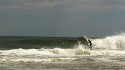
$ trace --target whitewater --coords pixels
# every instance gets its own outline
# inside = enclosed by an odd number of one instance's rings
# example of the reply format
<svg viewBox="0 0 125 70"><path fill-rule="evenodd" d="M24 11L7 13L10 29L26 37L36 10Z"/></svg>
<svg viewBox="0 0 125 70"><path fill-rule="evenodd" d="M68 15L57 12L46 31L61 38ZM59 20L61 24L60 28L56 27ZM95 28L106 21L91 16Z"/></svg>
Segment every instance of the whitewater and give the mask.
<svg viewBox="0 0 125 70"><path fill-rule="evenodd" d="M86 69L91 70L110 70L108 69L115 70L113 69L119 70L117 69L124 70L125 68L125 33L121 33L121 34L114 35L112 36L108 36L103 38L91 39L92 43L92 49L91 51L88 47L90 46L85 45L80 43L75 45L71 48L63 49L65 48L58 48L58 46L54 47L56 48L50 48L32 49L21 49L23 48L16 49L4 50L0 50L0 69L11 70L23 70L21 69L28 70L77 70L82 70Z"/></svg>

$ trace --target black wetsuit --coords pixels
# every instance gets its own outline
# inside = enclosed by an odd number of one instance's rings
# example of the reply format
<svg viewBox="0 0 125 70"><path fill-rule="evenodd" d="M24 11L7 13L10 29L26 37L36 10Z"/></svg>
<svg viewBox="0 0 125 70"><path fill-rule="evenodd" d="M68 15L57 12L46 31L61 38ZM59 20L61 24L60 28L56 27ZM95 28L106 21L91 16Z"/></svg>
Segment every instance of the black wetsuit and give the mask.
<svg viewBox="0 0 125 70"><path fill-rule="evenodd" d="M88 41L89 45L91 47L89 47L91 51L92 49L92 43L89 39Z"/></svg>

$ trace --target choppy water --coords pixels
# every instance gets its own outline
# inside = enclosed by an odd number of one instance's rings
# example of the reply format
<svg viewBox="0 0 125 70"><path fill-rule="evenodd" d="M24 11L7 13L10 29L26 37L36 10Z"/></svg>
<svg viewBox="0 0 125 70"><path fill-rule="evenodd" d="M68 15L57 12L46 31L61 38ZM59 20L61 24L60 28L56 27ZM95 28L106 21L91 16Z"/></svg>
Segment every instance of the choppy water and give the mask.
<svg viewBox="0 0 125 70"><path fill-rule="evenodd" d="M77 38L73 39L75 38L69 40L69 38L64 41L67 41L67 44L61 41L60 42L56 40L56 41L60 44L56 45L55 42L51 43L48 43L48 45L51 44L51 46L55 46L50 48L48 47L44 47L47 45L43 45L39 43L37 43L37 46L43 46L40 48L36 47L38 48L32 47L34 48L29 48L25 49L24 46L22 48L18 46L18 48L1 49L0 52L0 69L3 70L125 70L125 33L117 35L111 36L110 36L103 38L96 39L92 39L93 46L93 50L89 50L88 46L83 44L77 44L76 39ZM22 43L22 38L20 38L19 40L21 39L21 43L18 41L18 44L16 43L16 45L26 45L28 44L30 46L36 46L36 45L29 43L24 43L27 42L25 38L25 42ZM11 43L3 43L8 45ZM63 45L61 48L59 45ZM10 44L15 44L15 43L10 42L12 43ZM66 48L63 48L64 45ZM13 40L15 39L11 39L9 40ZM16 42L17 42L17 40L13 42ZM34 41L36 42L36 38ZM30 41L31 42L34 40ZM68 47L66 47L67 45ZM24 42L24 39L23 40ZM74 41L71 41L72 40Z"/></svg>

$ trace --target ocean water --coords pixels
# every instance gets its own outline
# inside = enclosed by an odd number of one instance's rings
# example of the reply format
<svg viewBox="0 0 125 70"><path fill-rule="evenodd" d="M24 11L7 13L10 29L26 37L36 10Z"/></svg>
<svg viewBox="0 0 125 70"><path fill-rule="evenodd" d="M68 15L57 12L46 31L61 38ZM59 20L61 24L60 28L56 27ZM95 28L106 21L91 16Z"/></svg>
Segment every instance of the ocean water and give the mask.
<svg viewBox="0 0 125 70"><path fill-rule="evenodd" d="M81 38L75 37L52 37L54 38L48 37L0 37L0 70L125 70L125 33L121 33L123 34L112 35L114 36L109 36L102 38L98 38L92 39L90 38L92 42L92 50L90 50L88 45L86 45L86 43L85 39L81 41Z"/></svg>

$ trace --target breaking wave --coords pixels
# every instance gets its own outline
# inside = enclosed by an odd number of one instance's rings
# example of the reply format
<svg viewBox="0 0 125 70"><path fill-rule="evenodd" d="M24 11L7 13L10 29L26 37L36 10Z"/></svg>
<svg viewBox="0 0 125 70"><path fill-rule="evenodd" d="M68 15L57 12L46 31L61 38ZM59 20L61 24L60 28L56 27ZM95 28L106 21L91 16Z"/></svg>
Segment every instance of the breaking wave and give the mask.
<svg viewBox="0 0 125 70"><path fill-rule="evenodd" d="M122 33L122 34L111 36L106 37L104 38L96 39L92 39L93 46L92 44L93 50L91 50L88 48L87 48L88 46L82 44L78 44L74 46L71 48L66 49L60 48L47 49L43 48L39 49L20 49L22 48L18 49L4 50L0 50L0 57L4 56L3 58L7 60L8 60L8 58L14 61L17 59L18 62L18 60L21 61L33 60L33 61L38 59L38 61L42 61L41 59L48 61L49 60L45 58L48 57L46 58L60 57L61 60L63 58L61 57L66 57L65 59L67 60L66 58L69 57L70 57L71 60L71 57L82 56L99 56L97 55L104 56L125 56L125 33ZM1 59L3 60L2 57ZM14 58L11 58L12 57ZM46 59L43 59L44 58ZM51 62L51 59L50 60Z"/></svg>
<svg viewBox="0 0 125 70"><path fill-rule="evenodd" d="M120 49L125 49L125 33L120 33L122 34L113 35L115 36L110 36L100 39L96 39L92 41L93 43L93 48L96 49L117 49L115 50Z"/></svg>

